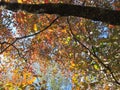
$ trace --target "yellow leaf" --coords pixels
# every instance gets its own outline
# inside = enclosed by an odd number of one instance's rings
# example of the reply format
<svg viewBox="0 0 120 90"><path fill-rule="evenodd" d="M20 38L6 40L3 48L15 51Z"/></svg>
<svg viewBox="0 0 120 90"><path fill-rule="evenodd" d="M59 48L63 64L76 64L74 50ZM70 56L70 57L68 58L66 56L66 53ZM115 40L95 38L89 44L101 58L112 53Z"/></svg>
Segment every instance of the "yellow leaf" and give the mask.
<svg viewBox="0 0 120 90"><path fill-rule="evenodd" d="M33 77L28 81L28 84L32 84L36 79L37 78Z"/></svg>
<svg viewBox="0 0 120 90"><path fill-rule="evenodd" d="M12 83L8 82L10 83L8 83L4 86L7 86L5 87L12 86Z"/></svg>
<svg viewBox="0 0 120 90"><path fill-rule="evenodd" d="M49 29L49 32L53 32L53 30L51 29Z"/></svg>
<svg viewBox="0 0 120 90"><path fill-rule="evenodd" d="M35 23L33 26L34 31L37 31L37 25Z"/></svg>
<svg viewBox="0 0 120 90"><path fill-rule="evenodd" d="M10 88L9 86L9 90L15 90L15 88L11 86Z"/></svg>
<svg viewBox="0 0 120 90"><path fill-rule="evenodd" d="M22 3L22 0L16 0L19 2L17 3Z"/></svg>
<svg viewBox="0 0 120 90"><path fill-rule="evenodd" d="M69 62L71 63L71 66L75 67L75 63L73 61Z"/></svg>
<svg viewBox="0 0 120 90"><path fill-rule="evenodd" d="M5 0L5 2L11 2L9 0Z"/></svg>

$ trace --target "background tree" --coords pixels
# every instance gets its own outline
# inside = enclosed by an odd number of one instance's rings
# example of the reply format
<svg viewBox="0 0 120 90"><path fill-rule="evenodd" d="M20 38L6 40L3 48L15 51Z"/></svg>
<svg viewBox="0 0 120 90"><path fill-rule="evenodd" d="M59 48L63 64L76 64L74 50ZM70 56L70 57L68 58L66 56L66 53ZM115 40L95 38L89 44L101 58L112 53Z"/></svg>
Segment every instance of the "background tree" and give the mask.
<svg viewBox="0 0 120 90"><path fill-rule="evenodd" d="M119 88L120 82L120 70L119 72L120 64L120 43L119 45L120 40L119 36L120 32L120 26L116 26L120 23L119 16L120 16L119 7L119 1L113 1L115 0L108 1L100 0L102 1L86 0L37 0L17 0L19 1L12 0L8 0L4 2L0 2L0 5L6 7L1 7L0 12L1 13L0 20L0 52L1 56L0 69L0 81L1 88L11 89L17 89L17 88L21 89L26 88L36 88L47 89L48 87L54 88L54 83L58 82L58 86L55 87L59 89L62 85L62 83L66 83L66 86L72 84L72 88L76 90L83 89L98 89L100 88L108 90L109 88L115 89ZM78 13L76 14L76 7L80 9ZM49 3L57 3L59 4L48 4ZM84 2L84 6L79 6L83 4ZM69 7L71 9L64 9ZM47 77L51 75L50 79ZM59 73L62 77L58 76ZM87 17L89 19L83 19ZM88 20L92 18L94 20ZM101 20L99 21L93 21L95 20ZM54 76L58 79L56 79L52 76ZM79 12L84 12L82 14ZM36 83L35 81L39 79ZM63 6L64 8L60 8ZM54 9L54 11L50 10ZM79 17L75 16L79 15ZM69 81L69 83L65 82ZM110 25L115 24L117 25ZM54 67L51 69L49 68Z"/></svg>

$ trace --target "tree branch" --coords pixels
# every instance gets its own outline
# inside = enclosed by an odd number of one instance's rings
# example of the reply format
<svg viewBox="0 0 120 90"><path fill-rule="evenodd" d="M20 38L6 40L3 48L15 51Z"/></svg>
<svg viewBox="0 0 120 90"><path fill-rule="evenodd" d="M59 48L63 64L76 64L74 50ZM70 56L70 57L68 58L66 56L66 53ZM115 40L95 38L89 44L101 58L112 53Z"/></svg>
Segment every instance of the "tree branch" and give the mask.
<svg viewBox="0 0 120 90"><path fill-rule="evenodd" d="M76 38L75 34L72 32L71 25L70 25L69 19L67 18L67 22L68 22L69 28L70 29L71 33L72 34L73 38L76 42L78 42L80 45L90 52L91 55L93 55L102 66L109 71L114 81L116 84L120 85L120 82L116 78L115 76L111 69L109 66L106 66L104 63L104 62L102 62L102 60L96 54L94 50L94 47L92 46L92 51L88 48L81 42ZM89 38L90 39L90 37ZM92 52L93 51L93 52Z"/></svg>
<svg viewBox="0 0 120 90"><path fill-rule="evenodd" d="M55 4L51 3L43 4L26 4L14 3L0 2L0 6L5 6L5 8L9 10L13 11L17 12L15 11L22 10L30 13L37 14L45 13L48 14L57 14L63 16L74 16L81 17L94 20L95 21L100 21L115 25L120 25L120 11L118 11L106 9L95 7L84 6L76 5L67 4L59 3Z"/></svg>
<svg viewBox="0 0 120 90"><path fill-rule="evenodd" d="M105 65L102 61L96 54L94 50L94 47L92 47L93 53L92 54L98 61L101 65L109 71L111 75L114 80L115 83L119 85L120 85L120 82L117 80L110 67Z"/></svg>
<svg viewBox="0 0 120 90"><path fill-rule="evenodd" d="M38 35L39 34L47 29L51 26L52 26L52 24L60 17L56 17L50 24L43 29L35 33L28 35L20 37L18 37L11 43L9 43L9 45L7 47L0 51L0 55L1 54L5 51L11 46L13 46L13 44L17 42L17 41L22 39L27 38ZM4 41L4 43L5 43L5 42ZM0 44L1 44L1 43L0 42Z"/></svg>

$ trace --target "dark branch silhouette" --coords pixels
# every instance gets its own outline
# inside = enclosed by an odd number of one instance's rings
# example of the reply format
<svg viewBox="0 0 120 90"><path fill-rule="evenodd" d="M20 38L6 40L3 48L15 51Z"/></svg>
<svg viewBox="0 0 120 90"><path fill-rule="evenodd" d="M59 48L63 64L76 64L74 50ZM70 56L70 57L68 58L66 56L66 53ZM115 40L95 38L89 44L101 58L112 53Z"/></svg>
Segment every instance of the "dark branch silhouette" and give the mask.
<svg viewBox="0 0 120 90"><path fill-rule="evenodd" d="M0 6L5 6L5 8L9 10L13 11L17 12L15 11L22 10L30 13L37 14L45 13L48 14L57 14L61 16L74 16L81 17L94 20L95 21L100 21L115 25L120 25L120 11L118 11L106 9L95 7L84 6L76 5L67 4L59 3L55 4L51 3L45 4L26 4L14 3L0 2Z"/></svg>
<svg viewBox="0 0 120 90"><path fill-rule="evenodd" d="M56 17L50 24L41 30L35 33L28 35L20 37L17 37L13 42L9 43L9 45L1 50L0 53L1 54L6 51L9 47L13 46L13 44L17 42L19 40L27 38L38 35L39 34L47 29L53 25L53 23L60 17ZM0 43L1 45L7 42L2 42L4 43Z"/></svg>
<svg viewBox="0 0 120 90"><path fill-rule="evenodd" d="M108 66L105 65L103 61L102 63L102 60L98 57L100 56L97 56L93 46L92 47L92 51L79 40L77 39L71 28L71 26L68 18L67 17L68 26L69 24L69 29L72 35L73 39L77 42L84 48L89 51L91 55L95 57L100 64L106 69L109 71L113 79L116 84L120 85L120 83L116 78L113 72L112 73L112 69Z"/></svg>

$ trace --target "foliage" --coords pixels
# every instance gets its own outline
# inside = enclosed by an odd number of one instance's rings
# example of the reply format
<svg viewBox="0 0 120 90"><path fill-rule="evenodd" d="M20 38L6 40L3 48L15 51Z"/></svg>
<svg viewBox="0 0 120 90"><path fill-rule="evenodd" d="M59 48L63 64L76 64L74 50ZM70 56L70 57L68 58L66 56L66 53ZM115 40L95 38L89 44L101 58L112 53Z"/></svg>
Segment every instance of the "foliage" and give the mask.
<svg viewBox="0 0 120 90"><path fill-rule="evenodd" d="M99 89L100 88L105 90L114 89L118 89L120 86L120 70L119 72L120 64L120 26L111 25L97 21L98 22L79 17L75 17L71 16L67 17L62 17L57 15L41 14L34 14L28 13L24 11L19 10L18 12L14 12L4 9L0 9L0 55L0 90L22 90L26 88L31 88L31 90L37 88L41 88L41 90L49 89L50 90L66 90L63 88L67 88L67 86L72 87L73 90ZM96 1L90 0L85 0L85 6L91 6L100 7L119 10L120 5L119 1L109 0L100 0ZM63 3L76 4L79 2L70 2L71 0L16 0L18 1L12 0L4 0L10 2L27 3L29 4L33 3L37 4L44 3ZM84 2L84 0L72 0L76 1ZM71 90L71 88L67 89Z"/></svg>

